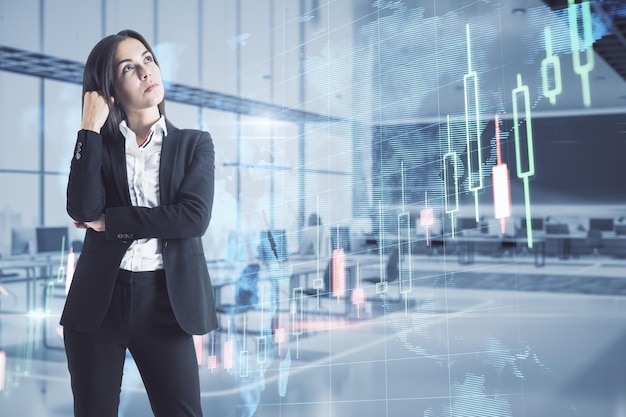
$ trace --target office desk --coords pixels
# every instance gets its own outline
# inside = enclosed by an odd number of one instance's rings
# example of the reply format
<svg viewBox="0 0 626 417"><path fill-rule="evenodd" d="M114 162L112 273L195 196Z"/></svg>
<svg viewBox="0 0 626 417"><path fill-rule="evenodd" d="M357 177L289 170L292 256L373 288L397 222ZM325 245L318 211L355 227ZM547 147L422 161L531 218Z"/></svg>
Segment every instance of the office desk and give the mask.
<svg viewBox="0 0 626 417"><path fill-rule="evenodd" d="M556 244L558 249L557 254L560 259L568 259L571 257L576 257L582 254L585 255L592 253L593 246L587 243L588 235L584 232L576 232L565 234L545 234L544 237L548 243ZM617 234L610 232L603 232L599 248L599 254L606 255L610 255L618 257L626 257L626 235Z"/></svg>
<svg viewBox="0 0 626 417"><path fill-rule="evenodd" d="M485 235L464 235L453 238L448 238L450 242L456 242L458 246L458 264L470 264L474 263L475 253L475 245L483 243L494 245L498 248L508 248L515 250L519 245L528 246L528 238L524 237ZM546 254L545 247L546 240L542 237L533 237L532 240L534 249L535 267L544 267Z"/></svg>
<svg viewBox="0 0 626 417"><path fill-rule="evenodd" d="M264 293L262 288L257 287L258 302L263 305L261 309L268 305L273 305L278 302L281 282L288 282L291 276L292 266L285 262L269 265L257 260L253 260L249 262L242 262L238 261L232 262L226 261L217 263L213 262L207 262L212 283L214 302L218 312L222 309L236 310L237 285L242 277L246 268L251 265L259 265L257 280L257 284L264 285L269 284L272 289L270 293ZM229 287L233 287L232 299L223 300L223 291ZM270 299L263 299L269 295Z"/></svg>
<svg viewBox="0 0 626 417"><path fill-rule="evenodd" d="M584 233L545 233L544 238L549 242L555 242L559 248L558 253L560 259L569 259L572 255L572 244L575 242L583 242L587 239L587 235Z"/></svg>
<svg viewBox="0 0 626 417"><path fill-rule="evenodd" d="M614 256L620 258L626 257L626 235L618 234L611 234L609 235L603 235L602 242L603 240L603 250L606 254Z"/></svg>
<svg viewBox="0 0 626 417"><path fill-rule="evenodd" d="M27 313L36 310L38 306L37 297L37 289L36 282L40 279L46 279L52 276L55 267L64 269L66 265L62 264L61 254L50 256L39 256L12 258L0 259L0 270L13 270L24 271L25 276L9 277L2 282L21 282L25 284L26 300L26 307L25 311L1 311L4 313Z"/></svg>
<svg viewBox="0 0 626 417"><path fill-rule="evenodd" d="M249 335L266 336L272 334L276 322L276 314L280 312L285 313L291 313L291 283L293 266L294 262L287 261L266 263L255 259L247 262L231 261L215 262L207 262L211 278L215 304L221 331L227 333L231 332L244 333ZM238 285L241 278L247 273L246 268L251 265L259 265L256 288ZM238 303L237 294L240 289L255 290L257 299L255 304L247 303ZM281 290L289 291L289 297L281 297ZM223 321L228 318L228 325ZM308 263L305 268L310 271ZM301 267L300 271L305 269Z"/></svg>
<svg viewBox="0 0 626 417"><path fill-rule="evenodd" d="M331 258L323 258L318 260L316 257L304 257L298 256L290 258L287 262L292 268L290 283L290 293L293 299L300 300L305 296L318 296L318 307L319 305L319 295L326 293L329 297L333 297L332 278L330 284L331 288L323 289L323 278ZM344 314L349 314L352 310L353 303L352 298L353 291L357 286L357 268L375 264L378 265L380 261L380 256L376 254L345 253L345 264L346 282L345 293L343 297L344 310ZM306 288L301 285L301 281L303 277L308 281L308 277L314 274L316 277L312 288L308 287L308 283L305 283Z"/></svg>
<svg viewBox="0 0 626 417"><path fill-rule="evenodd" d="M228 261L218 261L220 262L207 261L207 264L211 280L212 287L215 306L218 307L222 305L222 291L227 287L236 285L245 267L250 264L255 263L261 264L258 262Z"/></svg>
<svg viewBox="0 0 626 417"><path fill-rule="evenodd" d="M321 296L333 296L332 288L324 289L324 276L331 258L318 258L312 255L310 256L292 255L285 261L268 266L261 262L257 262L261 267L259 274L258 282L270 282L273 287L277 311L292 312L293 303L297 304L296 308L300 313L304 308L304 302L307 297L317 297L318 305ZM235 287L247 263L230 263L226 262L220 263L208 262L208 265L214 292L215 306L222 306L224 297L223 290L228 287ZM380 263L380 256L376 254L347 253L345 266L346 278L345 294L340 301L343 306L343 314L349 314L353 308L352 294L357 285L357 268ZM281 300L278 295L279 290L287 285L288 297ZM259 303L263 302L259 288ZM309 282L312 275L314 282ZM286 302L282 306L277 303Z"/></svg>

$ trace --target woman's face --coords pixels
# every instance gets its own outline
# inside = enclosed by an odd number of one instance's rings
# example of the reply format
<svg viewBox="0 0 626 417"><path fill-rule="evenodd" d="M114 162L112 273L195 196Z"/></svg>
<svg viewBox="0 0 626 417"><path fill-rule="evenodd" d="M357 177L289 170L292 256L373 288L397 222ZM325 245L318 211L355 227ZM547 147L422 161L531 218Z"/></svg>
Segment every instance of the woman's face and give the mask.
<svg viewBox="0 0 626 417"><path fill-rule="evenodd" d="M157 106L164 99L164 91L160 69L156 63L153 56L141 42L133 38L127 38L118 44L114 57L115 93L114 99L127 113L146 110Z"/></svg>

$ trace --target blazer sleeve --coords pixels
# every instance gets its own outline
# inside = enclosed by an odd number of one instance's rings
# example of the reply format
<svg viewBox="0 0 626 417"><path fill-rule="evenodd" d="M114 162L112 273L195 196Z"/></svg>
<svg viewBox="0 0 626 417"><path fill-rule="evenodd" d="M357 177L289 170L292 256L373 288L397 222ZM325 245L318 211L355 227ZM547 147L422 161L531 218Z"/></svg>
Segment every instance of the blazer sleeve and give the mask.
<svg viewBox="0 0 626 417"><path fill-rule="evenodd" d="M208 132L199 132L199 135L188 143L183 143L179 146L191 146L190 150L178 149L173 157L175 161L166 161L173 167L171 172L162 172L160 176L160 188L166 187L164 176L172 176L167 181L177 183L173 201L153 208L133 206L108 207L105 213L106 238L127 240L146 238L179 239L202 236L206 231L210 221L214 196L215 155L213 141ZM190 138L184 138L186 142ZM189 153L188 159L185 154Z"/></svg>
<svg viewBox="0 0 626 417"><path fill-rule="evenodd" d="M105 209L105 195L103 179L101 174L102 168L102 138L100 134L89 130L79 130L71 164L66 194L67 198L66 208L70 217L76 221L85 222L97 220Z"/></svg>

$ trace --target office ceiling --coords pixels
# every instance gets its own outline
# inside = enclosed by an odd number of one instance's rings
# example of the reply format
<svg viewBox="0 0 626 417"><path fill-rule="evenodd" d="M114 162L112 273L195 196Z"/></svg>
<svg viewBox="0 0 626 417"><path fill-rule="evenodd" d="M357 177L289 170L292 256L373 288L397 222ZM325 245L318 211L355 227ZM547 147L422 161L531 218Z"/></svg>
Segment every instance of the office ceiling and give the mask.
<svg viewBox="0 0 626 417"><path fill-rule="evenodd" d="M382 89L384 93L382 110L365 116L364 120L376 123L400 123L431 120L438 121L447 114L460 115L464 113L464 77L466 65L465 23L472 24L472 47L477 58L482 98L489 100L490 112L510 113L511 92L515 87L519 75L535 97L541 88L541 62L545 57L544 28L549 25L567 36L566 12L567 0L416 0L387 1L360 0L353 3L355 32L384 21L392 39L383 45L389 77ZM626 113L626 2L619 0L591 0L592 13L606 30L594 43L594 67L585 81L574 70L570 51L557 51L561 60L563 91L554 104L542 96L532 105L535 117ZM313 122L334 120L335 115L353 117L331 107L306 112L200 90L186 86L171 85L169 100L253 115L271 114L284 120ZM10 71L78 83L81 77L82 64L34 53L2 47L0 51L0 70ZM583 89L587 80L591 97L589 103L583 102ZM434 47L433 26L440 34L438 47ZM412 12L394 19L401 7ZM329 88L328 80L321 79L321 92ZM431 52L439 47L437 59ZM372 39L381 32L372 31Z"/></svg>
<svg viewBox="0 0 626 417"><path fill-rule="evenodd" d="M331 122L341 120L333 117L262 102L176 83L166 83L166 99L170 101L240 114L270 118L281 121L310 123ZM82 63L35 52L27 51L6 46L0 45L0 71L6 71L15 73L77 84L82 84L84 64Z"/></svg>

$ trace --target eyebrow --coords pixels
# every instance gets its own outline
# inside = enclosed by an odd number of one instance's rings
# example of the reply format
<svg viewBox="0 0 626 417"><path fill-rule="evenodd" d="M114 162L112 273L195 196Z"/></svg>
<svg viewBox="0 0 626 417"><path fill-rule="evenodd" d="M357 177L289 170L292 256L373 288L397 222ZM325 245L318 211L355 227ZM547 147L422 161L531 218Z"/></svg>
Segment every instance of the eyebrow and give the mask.
<svg viewBox="0 0 626 417"><path fill-rule="evenodd" d="M126 58L121 60L116 63L115 68L118 68L120 64L127 62L131 62L133 60L129 58ZM144 56L147 54L151 54L150 51L146 49L142 54L141 56L143 57Z"/></svg>

